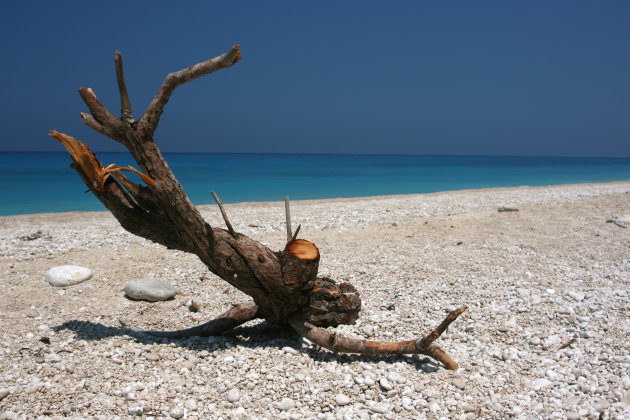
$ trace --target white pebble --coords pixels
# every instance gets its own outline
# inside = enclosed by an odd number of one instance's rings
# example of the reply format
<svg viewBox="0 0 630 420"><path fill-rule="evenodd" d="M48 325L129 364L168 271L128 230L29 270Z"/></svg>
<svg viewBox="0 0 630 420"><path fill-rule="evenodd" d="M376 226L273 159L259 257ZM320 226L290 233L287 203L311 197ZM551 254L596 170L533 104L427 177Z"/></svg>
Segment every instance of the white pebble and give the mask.
<svg viewBox="0 0 630 420"><path fill-rule="evenodd" d="M335 398L336 403L341 406L344 406L350 403L350 398L343 394L337 394Z"/></svg>
<svg viewBox="0 0 630 420"><path fill-rule="evenodd" d="M92 277L92 271L88 268L72 265L65 265L61 266L57 266L50 269L45 273L45 279L51 286L58 287L62 287L71 286L85 281Z"/></svg>
<svg viewBox="0 0 630 420"><path fill-rule="evenodd" d="M184 416L184 412L181 408L177 407L175 407L170 410L170 413L169 413L172 418L179 419L183 417Z"/></svg>
<svg viewBox="0 0 630 420"><path fill-rule="evenodd" d="M288 398L283 398L281 402L278 404L278 408L283 411L286 411L291 409L294 408L295 404L295 403L292 399Z"/></svg>
<svg viewBox="0 0 630 420"><path fill-rule="evenodd" d="M293 355L298 355L299 353L300 352L296 349L292 347L290 347L286 346L288 347L283 347L282 350L284 352Z"/></svg>
<svg viewBox="0 0 630 420"><path fill-rule="evenodd" d="M536 392L537 391L548 386L552 384L551 381L548 380L544 378L539 378L534 381L533 388Z"/></svg>
<svg viewBox="0 0 630 420"><path fill-rule="evenodd" d="M383 379L380 379L379 383L382 389L386 391L389 391L393 389L393 387L389 381L385 378L381 378Z"/></svg>
<svg viewBox="0 0 630 420"><path fill-rule="evenodd" d="M227 394L227 398L229 402L233 403L237 401L241 398L241 395L238 389L237 388L233 388L229 390Z"/></svg>

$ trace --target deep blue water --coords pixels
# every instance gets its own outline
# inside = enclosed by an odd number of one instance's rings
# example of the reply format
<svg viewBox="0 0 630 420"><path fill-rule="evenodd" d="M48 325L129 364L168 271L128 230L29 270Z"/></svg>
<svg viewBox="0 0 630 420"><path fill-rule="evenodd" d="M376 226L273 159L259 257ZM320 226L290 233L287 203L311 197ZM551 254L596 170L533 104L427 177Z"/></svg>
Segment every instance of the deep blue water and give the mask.
<svg viewBox="0 0 630 420"><path fill-rule="evenodd" d="M558 184L630 180L630 158L492 157L462 156L355 155L227 154L165 154L165 159L194 203L205 204L213 203L210 191L214 189L225 203L252 201L281 201L287 194L294 200L435 192L438 191L496 187L553 185ZM0 153L0 215L51 212L106 210L91 194L85 194L86 188L76 172L69 167L71 160L67 153ZM105 166L111 163L137 166L126 153L97 153Z"/></svg>

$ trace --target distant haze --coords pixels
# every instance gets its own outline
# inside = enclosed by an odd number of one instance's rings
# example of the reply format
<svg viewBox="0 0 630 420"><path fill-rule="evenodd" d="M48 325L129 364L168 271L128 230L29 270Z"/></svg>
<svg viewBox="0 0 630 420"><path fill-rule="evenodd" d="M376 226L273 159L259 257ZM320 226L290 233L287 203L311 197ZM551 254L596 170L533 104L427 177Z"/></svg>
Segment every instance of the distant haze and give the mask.
<svg viewBox="0 0 630 420"><path fill-rule="evenodd" d="M84 126L78 113L88 110L76 92L80 86L91 87L116 116L120 109L113 61L115 50L121 50L134 114L138 119L167 74L220 54L241 43L243 60L230 69L220 71L177 88L166 108L154 139L167 152L427 154L562 156L630 156L630 3L581 1L379 2L362 1L330 2L249 1L229 2L116 1L100 2L0 2L0 36L2 47L0 110L0 151L63 151L46 133L53 128L85 141L96 151L121 151L123 147Z"/></svg>

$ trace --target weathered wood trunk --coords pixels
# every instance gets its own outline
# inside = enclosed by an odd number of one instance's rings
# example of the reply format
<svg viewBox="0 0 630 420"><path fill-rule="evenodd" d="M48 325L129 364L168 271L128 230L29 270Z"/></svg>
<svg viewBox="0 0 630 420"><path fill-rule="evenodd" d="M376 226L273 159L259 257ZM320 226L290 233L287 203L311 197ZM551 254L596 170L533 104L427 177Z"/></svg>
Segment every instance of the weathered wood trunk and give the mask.
<svg viewBox="0 0 630 420"><path fill-rule="evenodd" d="M72 165L95 196L102 202L127 231L174 249L195 254L214 273L252 298L254 302L235 306L219 318L201 326L185 330L155 334L174 337L196 334L217 334L254 318L264 318L272 322L290 325L298 332L325 347L333 346L335 351L347 351L369 353L424 353L437 358L451 369L457 366L448 356L439 356L432 343L437 337L409 342L359 344L355 341L328 333L320 328L355 323L361 307L360 295L353 286L345 283L339 284L328 278L317 278L320 253L314 244L291 235L288 209L288 242L282 251L274 252L257 241L234 231L217 196L213 193L229 229L213 228L204 220L174 176L153 140L153 136L164 107L177 86L217 70L230 67L241 59L238 45L223 55L168 75L146 111L138 121L134 119L126 88L120 52L116 52L115 63L121 102L121 117L117 118L101 103L90 88L82 88L78 91L92 114L80 114L88 126L124 145L139 165L140 171L132 167L102 166L87 145L65 134L53 130L50 135L62 143L73 159ZM137 185L123 175L124 170L136 171L147 186ZM462 307L452 315L447 327L466 307Z"/></svg>

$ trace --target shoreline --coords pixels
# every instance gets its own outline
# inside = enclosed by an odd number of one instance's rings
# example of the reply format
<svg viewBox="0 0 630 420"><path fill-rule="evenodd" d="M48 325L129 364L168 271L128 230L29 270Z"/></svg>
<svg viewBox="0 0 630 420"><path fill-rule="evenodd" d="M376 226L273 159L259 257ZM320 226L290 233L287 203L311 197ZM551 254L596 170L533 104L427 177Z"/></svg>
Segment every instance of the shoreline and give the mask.
<svg viewBox="0 0 630 420"><path fill-rule="evenodd" d="M607 182L566 184L556 184L537 186L530 186L526 185L515 187L496 187L469 189L453 190L447 190L425 193L394 194L352 197L346 197L315 199L291 200L291 204L319 204L364 201L375 201L379 200L430 197L438 195L442 195L479 192L480 193L515 191L522 191L554 189L561 189L573 187L587 187L587 189L598 186L605 186L626 185L630 188L630 180L620 180ZM44 215L57 216L63 215L100 214L104 213L109 214L109 210L105 210L92 211L74 210L63 212L50 212L28 213L0 216L0 222L6 218L15 218ZM284 205L284 201L278 200L272 201L246 201L235 203L224 203L225 208L251 207L256 208L270 206ZM213 208L216 208L216 204L205 204L195 205L198 209L206 211Z"/></svg>
<svg viewBox="0 0 630 420"><path fill-rule="evenodd" d="M452 308L467 304L468 308L437 343L461 366L457 372L445 370L429 358L415 356L381 357L333 354L261 321L253 321L225 336L179 340L155 340L132 334L126 327L162 330L191 327L207 321L249 298L209 272L194 255L168 249L125 232L108 212L47 213L0 217L0 316L4 323L0 335L0 418L61 416L123 418L139 412L148 417L167 418L186 410L188 418L324 418L492 418L524 417L545 418L621 418L630 416L630 342L625 338L630 330L630 231L606 220L630 214L630 182L452 191L428 194L292 202L291 213L295 226L302 224L300 237L315 242L321 253L319 275L354 284L361 296L362 307L358 323L335 328L345 336L382 341L415 339L434 328ZM225 205L234 228L277 251L286 244L284 202ZM122 289L126 281L147 278L165 280L181 293L172 300L152 303L125 299ZM52 288L43 277L52 266L78 264L94 271L92 279L68 288ZM199 208L212 226L224 227L216 204ZM200 312L191 312L185 303L194 297ZM520 208L518 212L497 212L502 205Z"/></svg>

